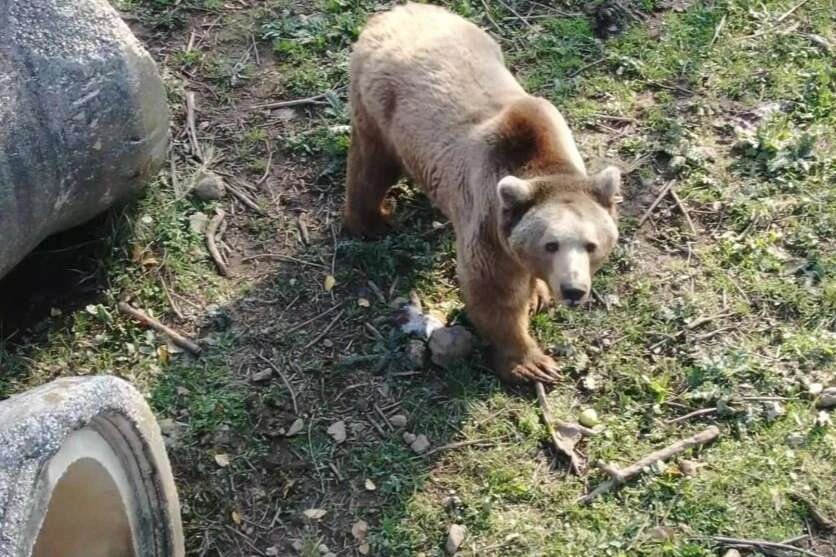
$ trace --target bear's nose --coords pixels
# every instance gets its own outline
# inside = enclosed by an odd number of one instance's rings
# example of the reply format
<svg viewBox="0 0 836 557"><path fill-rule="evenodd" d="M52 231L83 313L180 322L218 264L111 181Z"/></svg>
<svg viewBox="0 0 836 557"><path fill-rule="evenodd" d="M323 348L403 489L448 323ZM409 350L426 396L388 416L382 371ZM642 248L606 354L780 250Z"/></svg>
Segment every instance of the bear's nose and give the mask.
<svg viewBox="0 0 836 557"><path fill-rule="evenodd" d="M564 300L569 302L576 303L580 301L586 294L586 290L572 285L561 285L561 294Z"/></svg>

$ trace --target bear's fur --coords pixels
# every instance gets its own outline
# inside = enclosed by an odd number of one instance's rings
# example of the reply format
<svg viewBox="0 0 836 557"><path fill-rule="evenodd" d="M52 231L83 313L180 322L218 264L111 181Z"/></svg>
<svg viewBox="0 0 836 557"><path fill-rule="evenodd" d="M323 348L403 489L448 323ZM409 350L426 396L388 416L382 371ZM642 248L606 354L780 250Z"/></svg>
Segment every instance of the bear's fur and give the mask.
<svg viewBox="0 0 836 557"><path fill-rule="evenodd" d="M504 380L552 382L558 378L554 361L542 352L529 334L529 309L541 307L551 294L575 304L589 296L591 277L616 243L615 207L621 175L613 166L590 177L564 119L552 103L527 94L505 67L499 46L482 29L439 7L411 3L373 17L354 46L351 58L352 141L349 155L344 226L355 235L374 236L388 229L389 207L385 200L387 191L403 173L422 187L434 205L452 221L457 239L457 269L470 320L495 349L493 368Z"/></svg>

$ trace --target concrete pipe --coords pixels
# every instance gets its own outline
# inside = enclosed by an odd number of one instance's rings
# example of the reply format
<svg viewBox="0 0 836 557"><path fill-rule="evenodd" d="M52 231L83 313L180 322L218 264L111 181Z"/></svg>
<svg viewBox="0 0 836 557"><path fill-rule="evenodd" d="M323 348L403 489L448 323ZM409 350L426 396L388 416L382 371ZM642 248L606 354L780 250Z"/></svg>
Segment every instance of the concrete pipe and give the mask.
<svg viewBox="0 0 836 557"><path fill-rule="evenodd" d="M185 554L178 499L159 427L143 397L127 382L110 376L64 378L0 402L0 557L180 557Z"/></svg>

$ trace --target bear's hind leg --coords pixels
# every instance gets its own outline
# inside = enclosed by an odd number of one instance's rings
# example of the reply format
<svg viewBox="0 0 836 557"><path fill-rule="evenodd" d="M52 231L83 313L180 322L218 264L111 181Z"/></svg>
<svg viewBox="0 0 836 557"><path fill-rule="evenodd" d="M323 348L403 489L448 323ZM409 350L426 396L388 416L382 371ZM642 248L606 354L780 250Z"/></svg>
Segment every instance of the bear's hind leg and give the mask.
<svg viewBox="0 0 836 557"><path fill-rule="evenodd" d="M385 197L389 189L400 177L400 168L396 158L392 155L383 143L379 135L362 129L362 120L352 125L352 137L348 160L346 202L344 214L344 226L349 233L363 237L376 237L386 232L391 228L389 221L393 208L386 203Z"/></svg>

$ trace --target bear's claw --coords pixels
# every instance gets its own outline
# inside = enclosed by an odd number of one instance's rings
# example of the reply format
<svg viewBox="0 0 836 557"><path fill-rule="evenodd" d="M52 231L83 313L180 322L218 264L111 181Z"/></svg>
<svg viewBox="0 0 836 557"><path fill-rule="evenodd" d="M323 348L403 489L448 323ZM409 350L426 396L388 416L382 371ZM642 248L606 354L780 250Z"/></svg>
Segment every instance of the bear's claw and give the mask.
<svg viewBox="0 0 836 557"><path fill-rule="evenodd" d="M531 381L538 381L547 384L551 384L555 383L561 379L560 372L554 360L550 357L541 353L539 354L530 354L526 356L518 363L512 365L510 371L506 374L501 374L506 380L516 383L523 383Z"/></svg>
<svg viewBox="0 0 836 557"><path fill-rule="evenodd" d="M552 301L551 291L548 285L544 281L537 279L529 304L530 304L530 313L535 314L547 308Z"/></svg>

